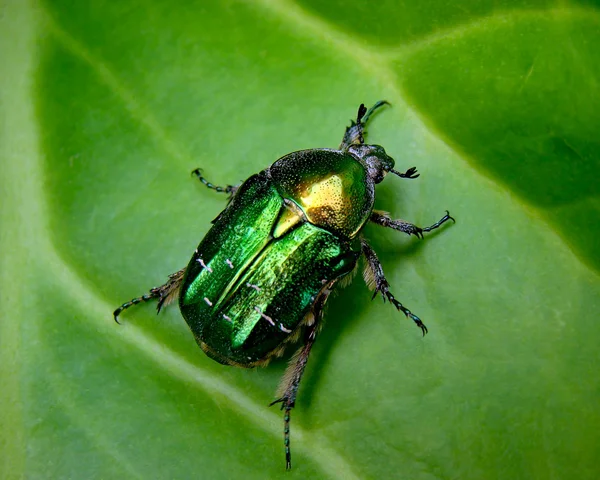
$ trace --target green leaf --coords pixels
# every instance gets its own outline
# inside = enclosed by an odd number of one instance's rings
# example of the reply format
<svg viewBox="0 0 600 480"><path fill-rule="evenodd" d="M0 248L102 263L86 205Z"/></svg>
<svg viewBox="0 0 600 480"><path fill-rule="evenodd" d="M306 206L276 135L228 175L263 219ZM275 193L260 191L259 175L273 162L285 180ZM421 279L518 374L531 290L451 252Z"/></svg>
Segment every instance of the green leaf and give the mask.
<svg viewBox="0 0 600 480"><path fill-rule="evenodd" d="M184 265L226 200L189 177L197 166L216 184L237 183L292 150L336 146L359 104L387 98L394 106L375 115L368 140L383 145L401 170L416 165L422 177L412 181L389 178L378 187L376 206L422 226L435 222L448 208L458 221L421 241L370 225L364 230L383 263L394 294L424 320L431 333L426 337L388 304L374 301L360 278L330 301L325 325L311 357L292 418L293 478L525 478L597 479L600 430L598 360L600 297L599 199L600 129L600 10L595 2L502 1L498 2L318 2L314 1L204 2L76 2L53 0L42 2L8 1L0 6L0 109L1 306L0 339L0 476L4 478L272 478L284 475L281 411L267 407L285 367L284 360L255 371L223 367L201 353L175 306L156 316L150 304L126 311L121 327L111 320L115 306L164 282L167 276Z"/></svg>

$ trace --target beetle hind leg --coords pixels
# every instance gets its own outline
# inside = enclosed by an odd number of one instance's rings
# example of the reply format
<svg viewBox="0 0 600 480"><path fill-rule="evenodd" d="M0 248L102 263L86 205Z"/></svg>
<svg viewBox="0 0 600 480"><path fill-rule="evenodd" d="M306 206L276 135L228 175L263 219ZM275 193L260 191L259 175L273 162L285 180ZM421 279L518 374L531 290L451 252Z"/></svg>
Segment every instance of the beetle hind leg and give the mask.
<svg viewBox="0 0 600 480"><path fill-rule="evenodd" d="M271 403L270 406L281 402L281 408L284 412L284 442L286 462L286 470L291 469L290 430L290 421L291 409L295 406L295 402L299 385L306 366L311 349L316 339L316 336L320 327L324 306L334 283L330 283L322 292L316 301L311 313L314 318L314 322L309 325L307 324L304 334L305 340L304 345L296 351L292 358L281 382L278 391L279 398Z"/></svg>
<svg viewBox="0 0 600 480"><path fill-rule="evenodd" d="M428 329L418 316L414 314L400 303L389 290L389 284L384 275L382 266L375 252L365 240L361 238L361 246L363 254L366 260L366 264L364 272L365 281L370 288L374 288L373 299L379 292L382 296L384 303L386 299L407 317L413 320L417 326L421 329L423 336L428 332Z"/></svg>
<svg viewBox="0 0 600 480"><path fill-rule="evenodd" d="M159 313L163 306L166 306L178 297L179 288L183 280L183 276L186 268L184 268L170 275L169 276L169 280L162 286L152 288L149 293L131 300L123 304L113 312L114 319L116 323L120 323L118 319L119 315L125 310L132 306L140 303L149 301L154 299L158 299L157 309L157 313Z"/></svg>

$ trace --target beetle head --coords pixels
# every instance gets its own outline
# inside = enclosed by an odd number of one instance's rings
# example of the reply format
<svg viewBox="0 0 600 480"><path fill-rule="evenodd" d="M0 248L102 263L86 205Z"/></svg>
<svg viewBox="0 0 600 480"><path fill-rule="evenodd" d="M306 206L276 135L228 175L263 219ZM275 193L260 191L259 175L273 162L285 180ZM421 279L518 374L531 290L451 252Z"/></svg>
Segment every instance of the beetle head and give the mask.
<svg viewBox="0 0 600 480"><path fill-rule="evenodd" d="M348 152L357 157L367 170L369 176L373 181L376 184L380 183L388 172L394 172L395 161L385 152L384 148L378 145L367 145L363 144L357 145L355 144L348 147Z"/></svg>

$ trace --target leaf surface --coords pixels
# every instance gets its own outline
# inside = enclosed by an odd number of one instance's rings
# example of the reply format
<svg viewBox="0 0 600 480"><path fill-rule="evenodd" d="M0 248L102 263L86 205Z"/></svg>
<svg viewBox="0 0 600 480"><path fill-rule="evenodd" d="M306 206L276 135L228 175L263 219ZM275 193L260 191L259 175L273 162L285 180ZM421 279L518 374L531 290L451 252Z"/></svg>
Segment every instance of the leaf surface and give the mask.
<svg viewBox="0 0 600 480"><path fill-rule="evenodd" d="M419 180L386 179L378 188L376 206L422 226L435 222L447 208L458 221L422 241L369 225L364 233L378 253L395 296L423 319L431 331L427 337L390 306L374 300L360 278L330 301L325 326L313 352L292 418L292 478L527 478L598 478L597 454L600 438L598 359L600 299L599 201L600 125L600 11L595 3L530 1L398 2L186 2L168 1L77 2L50 0L42 2L5 2L0 13L0 49L4 65L0 83L1 226L0 417L1 478L278 478L284 475L281 412L267 406L286 365L283 360L257 371L223 367L202 354L175 306L156 316L150 304L126 311L121 327L112 322L113 308L159 284L184 265L226 200L188 176L196 166L215 184L237 183L293 150L337 146L358 105L387 98L394 106L372 117L368 141L383 145L401 170L417 165Z"/></svg>

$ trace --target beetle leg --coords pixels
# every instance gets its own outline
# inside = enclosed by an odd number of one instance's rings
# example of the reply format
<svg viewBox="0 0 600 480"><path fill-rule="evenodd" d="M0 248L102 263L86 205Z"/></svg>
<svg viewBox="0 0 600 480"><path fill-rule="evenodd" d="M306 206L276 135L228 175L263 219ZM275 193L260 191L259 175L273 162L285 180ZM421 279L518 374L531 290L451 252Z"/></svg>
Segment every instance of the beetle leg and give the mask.
<svg viewBox="0 0 600 480"><path fill-rule="evenodd" d="M409 318L413 320L418 327L422 330L423 336L428 332L427 328L418 316L414 314L400 303L389 290L389 284L384 275L382 266L375 252L365 240L361 237L361 247L367 263L364 272L365 281L370 288L374 288L373 299L380 292L383 299L386 299Z"/></svg>
<svg viewBox="0 0 600 480"><path fill-rule="evenodd" d="M339 150L346 151L350 145L357 144L364 144L364 128L373 112L385 104L390 105L386 100L380 100L374 104L368 111L364 104L361 104L358 110L356 121L352 120L350 126L346 128L342 142L339 147Z"/></svg>
<svg viewBox="0 0 600 480"><path fill-rule="evenodd" d="M295 406L295 402L299 385L306 366L311 349L315 341L320 325L323 313L323 309L326 301L331 291L333 283L330 283L317 299L311 313L314 317L314 322L306 327L304 345L296 351L291 360L277 392L282 395L270 404L271 406L277 403L281 403L281 409L284 410L284 441L286 461L286 470L291 469L290 432L290 419L291 409Z"/></svg>
<svg viewBox="0 0 600 480"><path fill-rule="evenodd" d="M216 191L220 193L223 192L233 197L239 186L228 185L224 187L217 186L208 181L205 177L202 176L202 172L200 168L198 168L192 171L192 175L196 176L200 182L204 184L207 187Z"/></svg>
<svg viewBox="0 0 600 480"><path fill-rule="evenodd" d="M179 292L179 288L183 280L183 276L186 268L184 268L170 275L169 276L169 280L162 286L152 288L149 293L131 300L123 304L114 311L113 315L116 322L119 324L118 317L122 312L130 307L139 303L144 302L157 298L158 300L157 309L157 313L159 313L162 307L167 305L177 298Z"/></svg>
<svg viewBox="0 0 600 480"><path fill-rule="evenodd" d="M405 233L409 235L414 235L420 238L423 238L423 232L429 232L440 227L444 223L449 220L456 221L453 217L452 218L447 210L446 213L439 221L430 226L422 228L411 223L400 220L392 220L387 213L374 210L371 214L370 221L382 226L391 228Z"/></svg>

